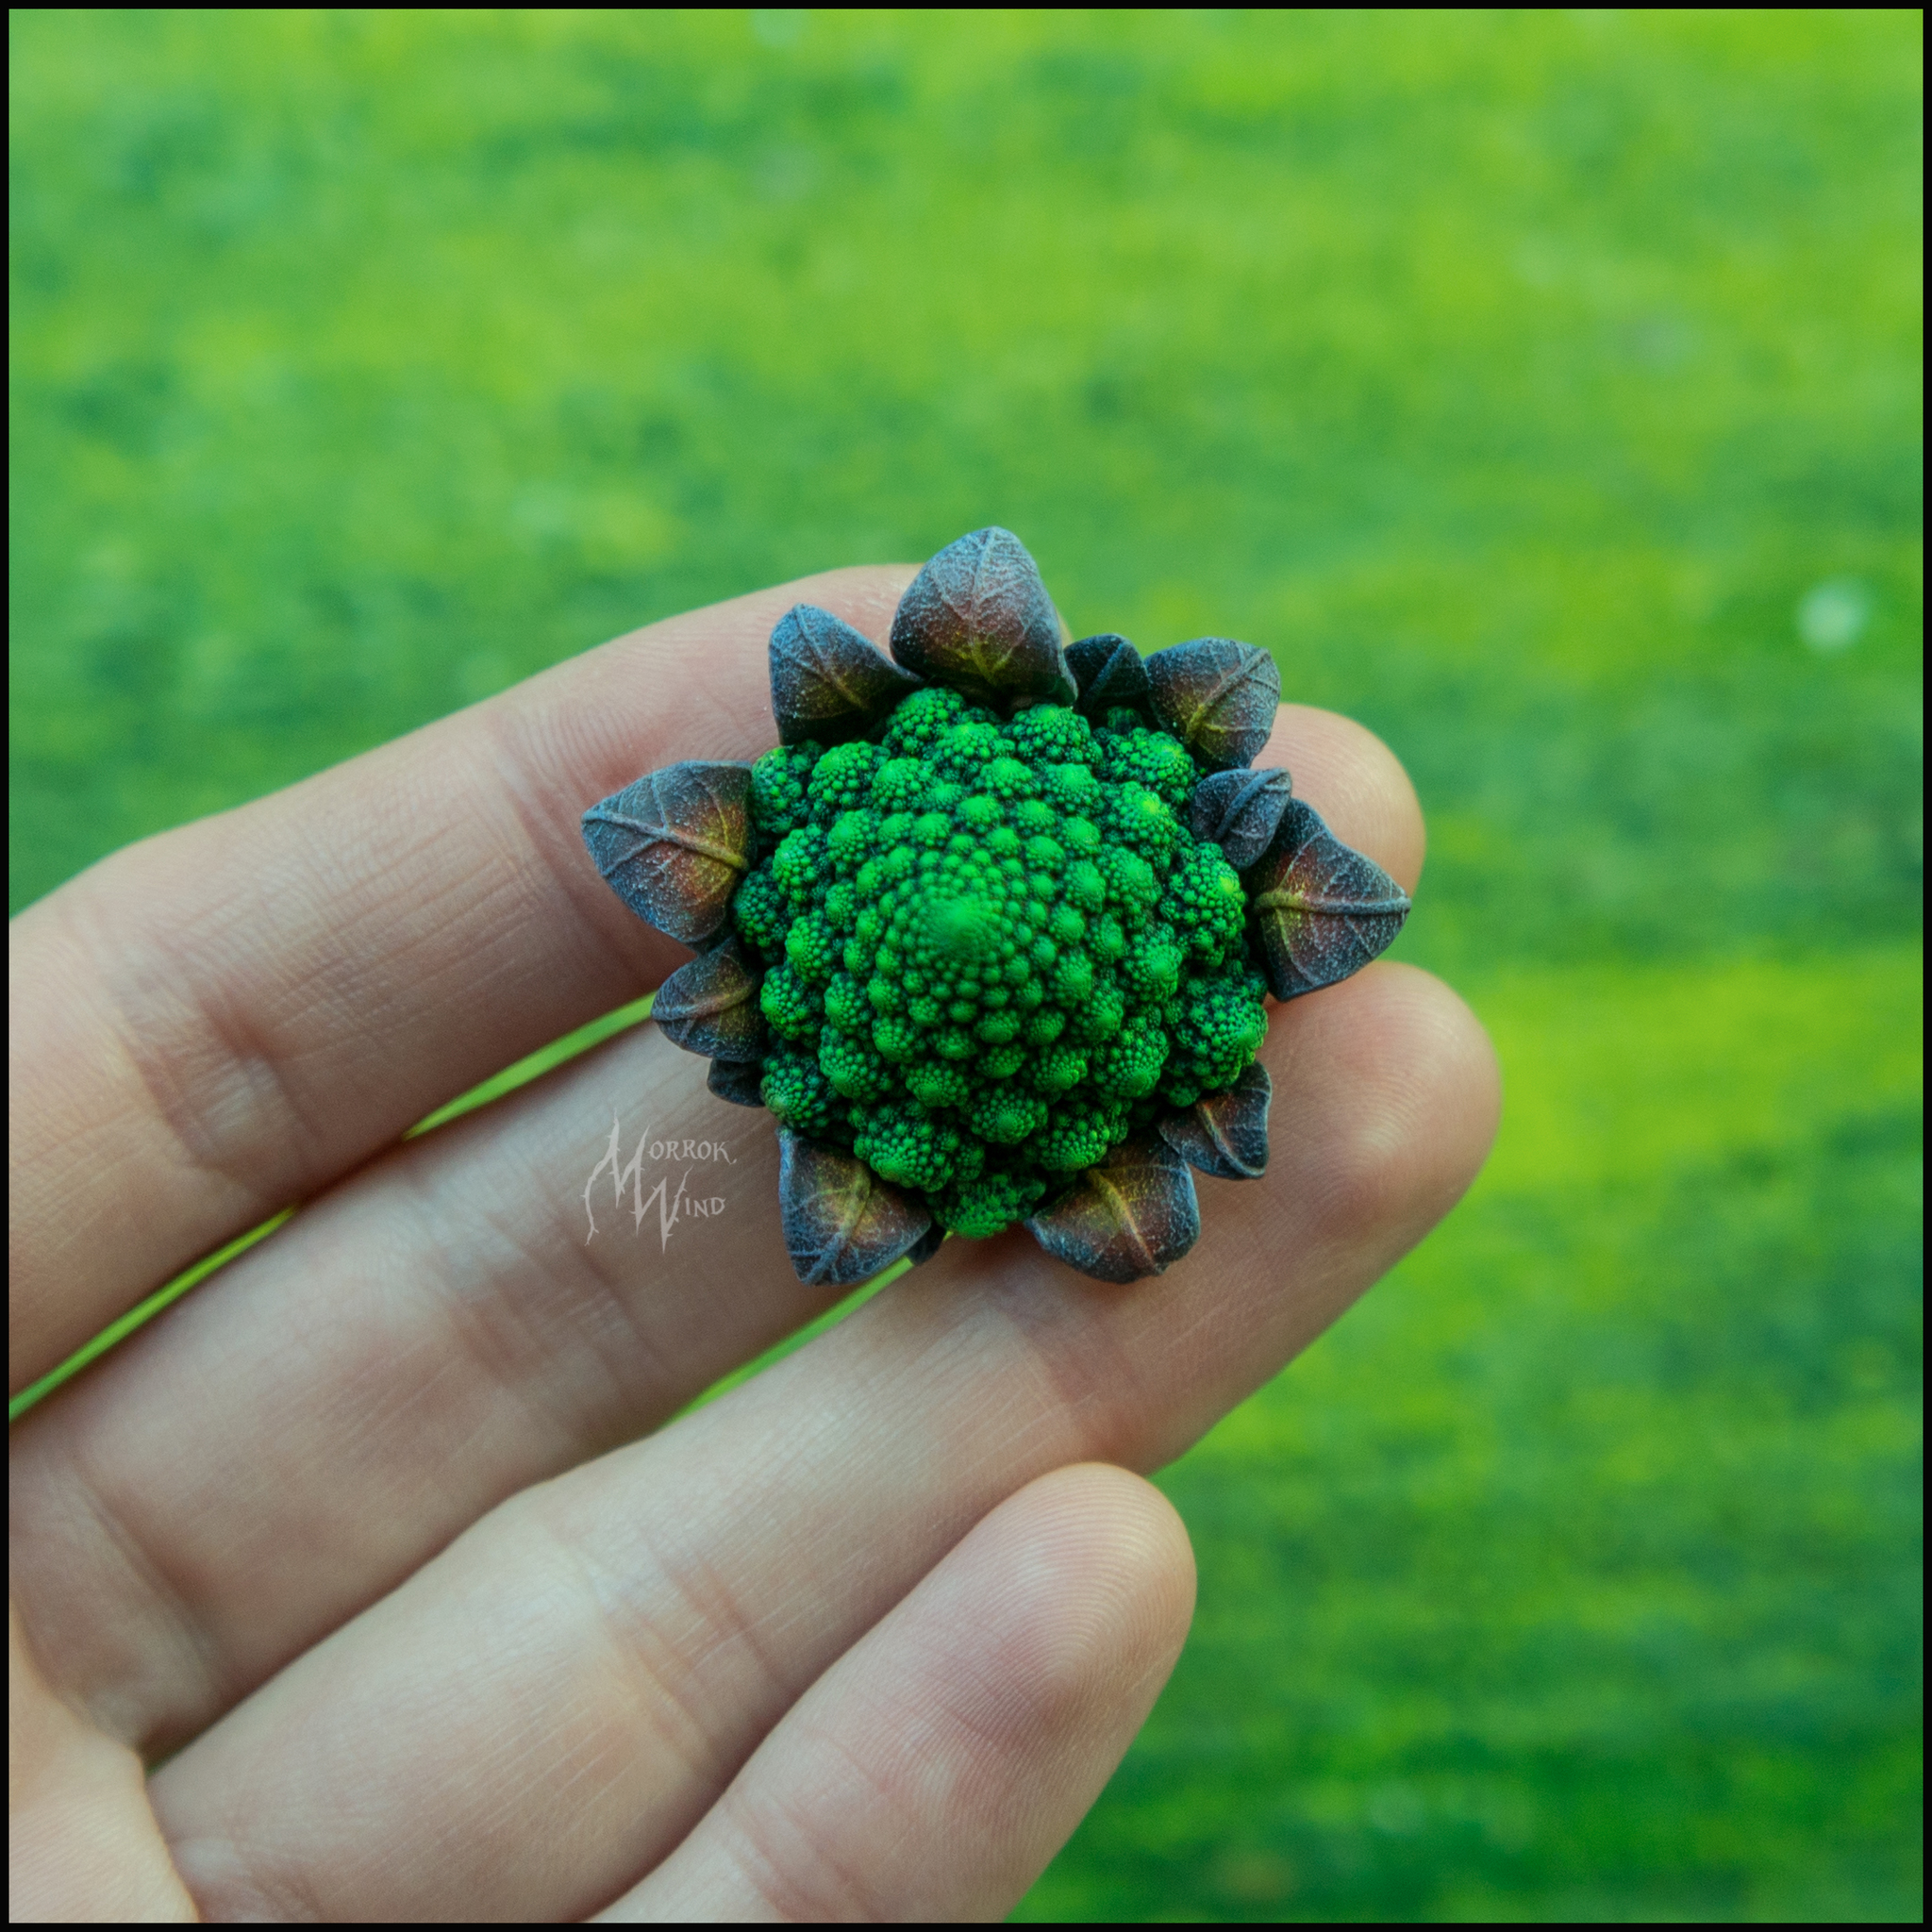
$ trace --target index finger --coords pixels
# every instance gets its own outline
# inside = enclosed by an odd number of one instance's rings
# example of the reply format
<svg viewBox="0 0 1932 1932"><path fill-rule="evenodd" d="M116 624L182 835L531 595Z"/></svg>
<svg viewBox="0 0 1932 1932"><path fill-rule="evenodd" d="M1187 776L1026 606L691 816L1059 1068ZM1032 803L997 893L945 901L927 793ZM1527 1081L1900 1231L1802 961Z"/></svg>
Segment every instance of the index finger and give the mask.
<svg viewBox="0 0 1932 1932"><path fill-rule="evenodd" d="M584 861L575 825L582 808L648 769L682 758L750 758L774 741L764 643L778 614L800 599L824 605L881 642L912 566L834 571L667 621L623 637L500 695L262 800L115 853L18 917L10 927L10 1387L28 1385L183 1265L369 1158L447 1098L658 983L685 953L632 918Z"/></svg>

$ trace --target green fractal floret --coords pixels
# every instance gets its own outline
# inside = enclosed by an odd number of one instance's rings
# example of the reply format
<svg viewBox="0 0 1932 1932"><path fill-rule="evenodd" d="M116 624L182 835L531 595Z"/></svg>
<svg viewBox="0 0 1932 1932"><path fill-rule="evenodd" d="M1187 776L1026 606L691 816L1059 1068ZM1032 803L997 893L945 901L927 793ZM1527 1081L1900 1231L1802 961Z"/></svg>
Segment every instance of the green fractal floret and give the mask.
<svg viewBox="0 0 1932 1932"><path fill-rule="evenodd" d="M1185 824L1187 799L1203 772L1183 743L1119 710L1099 729L1070 708L1042 702L1004 723L953 690L930 687L903 698L875 737L823 748L810 741L772 750L752 768L750 809L763 857L732 898L732 928L767 968L758 998L772 1032L761 1092L774 1115L803 1135L851 1150L882 1178L924 1196L940 1223L961 1235L988 1236L1025 1217L1156 1115L1231 1086L1253 1060L1265 1032L1264 979L1248 954L1242 885L1216 845L1196 841Z"/></svg>

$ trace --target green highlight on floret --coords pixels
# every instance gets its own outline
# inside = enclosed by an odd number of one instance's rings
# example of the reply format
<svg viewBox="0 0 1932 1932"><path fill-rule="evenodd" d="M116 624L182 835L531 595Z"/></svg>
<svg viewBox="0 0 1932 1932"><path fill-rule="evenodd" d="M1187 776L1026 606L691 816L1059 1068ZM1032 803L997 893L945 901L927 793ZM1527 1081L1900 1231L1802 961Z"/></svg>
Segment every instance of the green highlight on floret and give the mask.
<svg viewBox="0 0 1932 1932"><path fill-rule="evenodd" d="M1249 955L1241 883L1216 845L1196 841L1185 825L1187 797L1202 774L1185 746L1123 710L1098 730L1069 708L1042 703L1004 723L950 690L928 687L902 700L876 741L778 747L754 765L750 806L763 857L733 897L733 928L766 966L760 999L772 1033L761 1090L774 1114L802 1134L850 1149L887 1180L925 1196L940 1223L960 1235L989 1236L1031 1213L1148 1120L1235 1084L1265 1036L1264 978Z"/></svg>

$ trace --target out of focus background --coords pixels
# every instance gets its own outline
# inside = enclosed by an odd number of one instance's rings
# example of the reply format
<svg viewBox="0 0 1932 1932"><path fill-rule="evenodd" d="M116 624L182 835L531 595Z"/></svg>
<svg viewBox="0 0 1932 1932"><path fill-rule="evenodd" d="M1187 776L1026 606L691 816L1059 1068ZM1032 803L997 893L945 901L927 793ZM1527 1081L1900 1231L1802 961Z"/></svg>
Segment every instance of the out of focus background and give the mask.
<svg viewBox="0 0 1932 1932"><path fill-rule="evenodd" d="M1431 862L1399 953L1452 978L1495 1033L1508 1087L1502 1142L1469 1201L1365 1305L1163 1476L1199 1551L1202 1607L1173 1685L1096 1811L1022 1907L1031 1920L1906 1920L1918 1918L1921 17L1915 12L1190 13L14 12L10 896L18 908L124 841L276 788L651 618L842 561L913 559L988 522L1021 532L1076 632L1120 628L1148 649L1212 629L1270 646L1289 696L1354 712L1407 760L1431 819Z"/></svg>

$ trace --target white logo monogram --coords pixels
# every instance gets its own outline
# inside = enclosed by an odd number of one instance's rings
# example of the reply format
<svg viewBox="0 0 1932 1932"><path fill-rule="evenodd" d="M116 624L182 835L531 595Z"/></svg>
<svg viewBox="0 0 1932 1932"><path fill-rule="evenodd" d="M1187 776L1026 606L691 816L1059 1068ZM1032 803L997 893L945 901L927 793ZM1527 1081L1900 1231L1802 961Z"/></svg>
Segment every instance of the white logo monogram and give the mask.
<svg viewBox="0 0 1932 1932"><path fill-rule="evenodd" d="M612 1179L614 1206L622 1209L625 1182L631 1187L634 1231L641 1234L646 1211L655 1203L660 1230L660 1252L667 1248L671 1231L682 1218L708 1219L723 1212L725 1203L723 1197L697 1197L688 1192L692 1164L720 1160L735 1165L724 1143L707 1140L652 1140L647 1128L628 1163L621 1163L621 1124L614 1108L608 1147L585 1182L584 1198L588 1226L586 1244L597 1232L591 1207L591 1192L600 1174L608 1168ZM682 1160L688 1163L673 1192L668 1174L659 1174L648 1195L642 1188L642 1171L647 1160L654 1164Z"/></svg>

